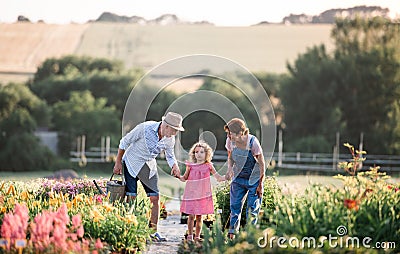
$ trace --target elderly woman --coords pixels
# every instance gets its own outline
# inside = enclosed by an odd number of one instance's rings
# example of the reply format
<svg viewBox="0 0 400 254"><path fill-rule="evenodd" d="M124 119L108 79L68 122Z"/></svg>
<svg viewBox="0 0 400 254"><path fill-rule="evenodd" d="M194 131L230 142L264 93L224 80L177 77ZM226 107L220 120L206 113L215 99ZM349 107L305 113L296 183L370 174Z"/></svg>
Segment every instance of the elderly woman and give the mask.
<svg viewBox="0 0 400 254"><path fill-rule="evenodd" d="M258 215L262 202L263 184L265 169L264 158L261 146L258 139L253 135L251 135L244 121L237 118L233 118L223 127L227 133L226 145L225 146L228 152L228 177L233 179L230 188L230 223L228 237L232 239L235 233L239 231L241 214L245 200L244 198L247 193L247 208L246 212L247 220L253 224L257 224Z"/></svg>

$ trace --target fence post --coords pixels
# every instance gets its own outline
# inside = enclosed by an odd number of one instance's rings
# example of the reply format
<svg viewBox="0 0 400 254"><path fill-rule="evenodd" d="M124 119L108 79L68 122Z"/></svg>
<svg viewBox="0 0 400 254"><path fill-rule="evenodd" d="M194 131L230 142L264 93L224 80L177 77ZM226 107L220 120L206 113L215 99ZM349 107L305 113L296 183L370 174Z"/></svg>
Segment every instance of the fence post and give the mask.
<svg viewBox="0 0 400 254"><path fill-rule="evenodd" d="M104 152L105 144L104 146L105 140L104 136L101 136L101 144L100 151L101 161L104 162L105 160Z"/></svg>
<svg viewBox="0 0 400 254"><path fill-rule="evenodd" d="M81 152L81 148L80 150L81 146L81 136L78 136L77 139L77 150L76 157L78 157Z"/></svg>
<svg viewBox="0 0 400 254"><path fill-rule="evenodd" d="M364 134L362 131L360 134L360 141L359 148L360 154L359 154L360 156L360 160L363 156L363 154L361 153L363 150L363 140ZM361 159L359 166L358 170L359 169L362 169L363 165L363 161Z"/></svg>
<svg viewBox="0 0 400 254"><path fill-rule="evenodd" d="M336 145L334 147L333 151L333 155L332 162L333 160L332 168L334 171L338 170L337 165L339 158L339 151L340 133L338 132L336 132Z"/></svg>
<svg viewBox="0 0 400 254"><path fill-rule="evenodd" d="M282 131L283 130L279 130L279 135L278 152L278 167L281 167L282 166L282 162L283 148Z"/></svg>
<svg viewBox="0 0 400 254"><path fill-rule="evenodd" d="M110 136L107 136L106 139L106 161L110 161Z"/></svg>

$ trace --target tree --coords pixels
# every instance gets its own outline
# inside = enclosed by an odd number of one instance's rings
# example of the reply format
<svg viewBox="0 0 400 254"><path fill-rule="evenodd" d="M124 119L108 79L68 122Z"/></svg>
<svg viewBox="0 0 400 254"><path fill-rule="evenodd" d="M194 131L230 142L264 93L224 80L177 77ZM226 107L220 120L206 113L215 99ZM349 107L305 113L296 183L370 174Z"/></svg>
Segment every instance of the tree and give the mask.
<svg viewBox="0 0 400 254"><path fill-rule="evenodd" d="M122 71L122 64L119 62L102 59L72 56L68 56L58 59L48 59L39 67L33 82L30 85L31 90L37 95L51 105L59 101L67 101L70 97L70 93L74 91L82 91L89 90L95 98L107 98L107 106L115 106L121 117L126 101L135 83L143 74L142 70L138 69L132 70L130 72Z"/></svg>
<svg viewBox="0 0 400 254"><path fill-rule="evenodd" d="M365 136L366 144L365 148L372 153L388 153L399 152L389 148L396 146L392 143L399 139L400 135L396 130L392 118L396 115L390 115L399 100L400 92L400 33L399 25L383 18L363 19L358 18L351 20L338 20L331 34L336 41L335 60L338 64L340 75L337 79L337 95L340 99L339 106L342 113L342 121L345 125L343 137L353 143L362 131Z"/></svg>
<svg viewBox="0 0 400 254"><path fill-rule="evenodd" d="M49 112L46 104L33 94L30 91L25 85L19 84L8 84L10 85L0 87L0 164L2 170L16 170L47 169L51 166L54 156L47 148L41 145L38 138L33 135L38 125L48 124L49 118Z"/></svg>
<svg viewBox="0 0 400 254"><path fill-rule="evenodd" d="M281 98L285 113L284 121L286 126L284 133L288 150L298 149L300 145L296 145L297 142L304 143L304 139L308 138L309 147L308 151L302 149L301 151L312 152L330 152L331 149L325 145L319 147L321 150L310 150L318 148L318 144L324 139L324 143L334 142L334 133L340 129L340 111L336 105L337 98L335 93L337 85L336 79L337 73L335 63L332 58L327 53L325 48L322 44L321 46L308 49L306 53L298 57L293 66L288 64L290 76L283 80L281 91ZM311 137L319 135L318 139ZM319 142L316 144L310 144L313 142Z"/></svg>
<svg viewBox="0 0 400 254"><path fill-rule="evenodd" d="M290 75L282 87L282 102L285 109L286 136L292 144L296 143L296 139L302 139L306 137L321 136L333 145L334 132L341 132L341 139L353 143L358 143L358 137L362 131L365 137L364 147L371 153L394 153L397 146L392 142L398 142L400 135L396 123L399 117L397 108L400 92L400 40L399 25L388 20L381 18L363 19L357 18L352 20L346 19L338 19L332 32L336 47L332 55L328 55L323 46L310 49L304 54L300 55L293 66L288 65Z"/></svg>
<svg viewBox="0 0 400 254"><path fill-rule="evenodd" d="M116 146L120 138L121 121L114 106L110 107L106 106L107 102L105 98L96 99L89 91L84 91L82 92L72 92L68 101L61 101L54 104L53 109L53 114L54 130L59 131L60 133L60 145L59 149L61 154L68 157L71 149L76 147L75 139L79 136L84 135L86 136L86 147L99 146L101 137L102 136L110 136L114 146Z"/></svg>
<svg viewBox="0 0 400 254"><path fill-rule="evenodd" d="M60 58L52 58L48 59L40 66L35 74L33 81L34 83L40 81L56 76L75 76L79 74L88 74L94 71L105 71L117 73L121 72L123 68L123 65L121 61L113 61L106 59L102 58L98 58L84 57L71 55Z"/></svg>

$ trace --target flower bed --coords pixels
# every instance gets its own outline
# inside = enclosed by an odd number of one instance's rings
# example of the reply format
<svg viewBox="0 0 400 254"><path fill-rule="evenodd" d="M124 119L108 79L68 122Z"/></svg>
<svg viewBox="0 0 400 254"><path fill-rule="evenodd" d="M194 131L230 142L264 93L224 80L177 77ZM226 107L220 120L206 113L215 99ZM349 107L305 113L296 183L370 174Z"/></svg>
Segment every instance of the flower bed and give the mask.
<svg viewBox="0 0 400 254"><path fill-rule="evenodd" d="M14 252L18 249L15 244L21 244L24 251L34 253L61 253L67 250L73 253L80 253L84 251L90 251L98 253L113 251L131 253L144 249L150 233L148 222L150 205L148 200L142 192L135 201L129 204L116 202L111 204L107 196L99 194L93 182L89 180L58 181L43 179L38 179L27 182L0 182L0 214L1 236L0 246L8 252ZM104 179L96 181L103 189L106 183Z"/></svg>
<svg viewBox="0 0 400 254"><path fill-rule="evenodd" d="M379 167L374 167L365 172L358 172L365 152L361 151L355 151L351 145L345 144L349 148L354 159L338 164L349 174L334 176L343 181L343 188L319 185L313 185L306 189L305 194L284 194L280 192L275 180L271 177L265 185L262 216L257 227L246 225L236 236L235 240L228 240L226 226L229 215L229 190L227 186L217 189L217 206L223 211L211 230L204 230L204 239L203 244L185 242L180 245L179 253L290 253L294 252L305 253L313 253L317 252L328 253L363 253L398 252L400 248L400 185L387 182L389 176L379 171Z"/></svg>

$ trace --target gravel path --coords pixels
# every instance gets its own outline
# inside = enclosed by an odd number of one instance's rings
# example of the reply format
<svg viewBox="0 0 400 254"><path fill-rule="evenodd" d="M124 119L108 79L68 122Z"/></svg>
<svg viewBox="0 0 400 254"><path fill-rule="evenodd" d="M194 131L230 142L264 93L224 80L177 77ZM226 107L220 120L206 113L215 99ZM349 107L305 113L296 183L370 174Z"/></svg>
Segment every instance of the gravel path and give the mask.
<svg viewBox="0 0 400 254"><path fill-rule="evenodd" d="M166 205L168 213L167 218L159 221L158 228L159 233L163 236L167 238L167 242L154 242L148 245L148 249L141 253L147 254L151 254L155 253L166 254L166 253L170 254L177 253L178 246L182 241L184 239L184 235L187 229L187 224L180 224L180 214L178 209L177 211L177 206L179 210L179 202L173 200ZM178 202L176 205L175 202Z"/></svg>

